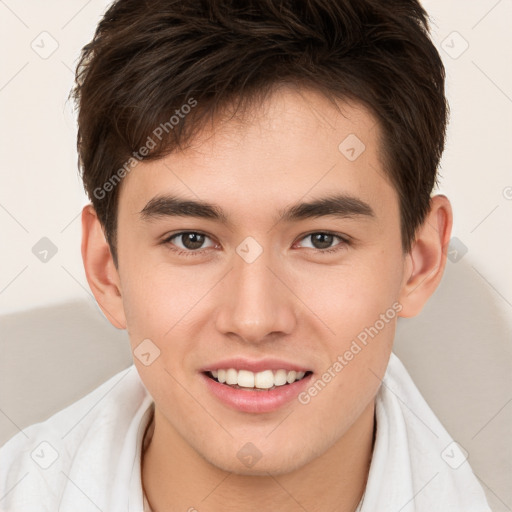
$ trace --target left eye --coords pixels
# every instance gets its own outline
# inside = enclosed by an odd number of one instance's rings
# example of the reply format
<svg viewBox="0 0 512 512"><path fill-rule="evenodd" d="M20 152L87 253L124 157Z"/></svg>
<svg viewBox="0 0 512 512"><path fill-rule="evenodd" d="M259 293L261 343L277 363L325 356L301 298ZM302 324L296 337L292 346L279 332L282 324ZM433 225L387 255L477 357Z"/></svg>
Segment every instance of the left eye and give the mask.
<svg viewBox="0 0 512 512"><path fill-rule="evenodd" d="M341 244L336 245L342 245L348 241L339 236L331 233L323 232L317 232L315 233L311 233L305 236L302 240L311 239L312 245L308 246L314 249L320 250L331 249L333 248L332 244L335 239L341 240Z"/></svg>

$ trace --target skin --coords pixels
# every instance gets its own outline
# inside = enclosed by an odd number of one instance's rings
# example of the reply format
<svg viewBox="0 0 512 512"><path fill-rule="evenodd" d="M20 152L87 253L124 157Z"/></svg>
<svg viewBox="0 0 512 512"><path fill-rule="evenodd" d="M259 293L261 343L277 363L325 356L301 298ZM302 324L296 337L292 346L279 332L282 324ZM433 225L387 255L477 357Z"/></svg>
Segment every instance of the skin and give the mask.
<svg viewBox="0 0 512 512"><path fill-rule="evenodd" d="M118 328L128 330L133 350L147 337L160 349L160 356L149 367L133 358L141 379L155 400L154 432L142 466L143 484L153 510L187 510L193 507L202 512L278 510L283 511L354 511L364 491L371 458L375 397L390 358L397 318L392 319L306 406L296 400L272 413L244 413L228 408L208 392L198 372L202 367L224 358L241 355L253 359L275 357L307 366L319 378L365 327L372 326L394 303L401 305L400 317L416 316L438 285L444 270L452 223L451 205L445 196L437 195L409 253L402 252L398 197L379 161L379 125L362 105L338 101L343 116L326 98L315 91L282 86L246 118L219 119L204 128L183 151L154 162L139 164L122 182L118 215L118 242L119 268L115 267L100 224L91 204L84 208L82 253L88 282L106 317ZM335 192L351 195L371 205L375 216L323 217L286 223L274 223L279 211L292 204L321 197ZM208 219L164 216L144 222L139 213L151 198L164 192L217 204L225 211L229 225ZM194 255L180 255L170 248L192 252L180 236L164 244L164 238L181 231L196 231L208 235ZM340 143L353 132L367 147L355 161L350 161L337 149ZM235 250L248 235L254 238L264 250L254 262L248 264ZM252 442L263 456L252 468L244 466L236 454L247 442ZM335 237L319 246L310 235L327 231L350 237L348 244ZM323 247L340 249L323 255Z"/></svg>

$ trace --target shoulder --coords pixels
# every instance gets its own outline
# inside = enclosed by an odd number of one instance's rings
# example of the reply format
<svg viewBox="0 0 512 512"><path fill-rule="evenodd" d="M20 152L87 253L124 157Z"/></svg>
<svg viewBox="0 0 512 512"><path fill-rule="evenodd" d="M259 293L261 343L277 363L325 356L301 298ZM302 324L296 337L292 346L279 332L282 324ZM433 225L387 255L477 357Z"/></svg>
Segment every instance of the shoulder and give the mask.
<svg viewBox="0 0 512 512"><path fill-rule="evenodd" d="M125 448L124 441L131 431L136 430L144 414L153 401L139 378L135 365L116 374L81 399L43 421L23 429L0 448L0 483L1 511L33 510L57 509L66 488L87 469L87 474L99 474L115 465ZM93 495L101 491L95 482L88 475L84 492ZM95 467L102 468L98 473Z"/></svg>
<svg viewBox="0 0 512 512"><path fill-rule="evenodd" d="M424 398L400 359L392 352L380 387L376 397L376 440L369 478L374 493L368 501L374 500L370 507L379 503L405 503L412 496L417 496L414 501L414 511L431 510L460 511L490 512L483 489L477 480L467 459L467 455L453 439Z"/></svg>

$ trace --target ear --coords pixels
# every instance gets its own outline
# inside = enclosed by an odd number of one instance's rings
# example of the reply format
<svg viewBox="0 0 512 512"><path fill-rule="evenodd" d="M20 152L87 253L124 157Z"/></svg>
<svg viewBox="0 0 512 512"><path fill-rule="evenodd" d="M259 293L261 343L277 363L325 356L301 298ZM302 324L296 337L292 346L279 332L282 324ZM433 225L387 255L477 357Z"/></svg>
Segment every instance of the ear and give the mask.
<svg viewBox="0 0 512 512"><path fill-rule="evenodd" d="M447 197L443 195L437 195L431 198L429 212L423 224L418 228L413 246L406 257L406 272L399 299L403 307L399 316L410 317L417 315L422 309L439 284L445 269L448 245L450 240L453 218L451 206Z"/></svg>
<svg viewBox="0 0 512 512"><path fill-rule="evenodd" d="M91 203L82 209L82 242L81 249L85 272L90 287L101 309L110 322L118 329L126 329L126 320L124 312L119 275L114 263L109 246L105 238L102 226Z"/></svg>

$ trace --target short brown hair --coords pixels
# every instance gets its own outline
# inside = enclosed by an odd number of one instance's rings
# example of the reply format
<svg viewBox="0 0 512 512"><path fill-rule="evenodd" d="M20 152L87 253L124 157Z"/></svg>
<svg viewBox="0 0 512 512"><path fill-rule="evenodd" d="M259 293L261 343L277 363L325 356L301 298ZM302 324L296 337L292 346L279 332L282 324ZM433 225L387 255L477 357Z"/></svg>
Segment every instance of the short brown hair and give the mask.
<svg viewBox="0 0 512 512"><path fill-rule="evenodd" d="M79 165L85 189L103 227L114 261L117 267L116 234L117 207L120 187L115 186L137 160L159 159L191 140L205 118L238 101L238 109L260 100L276 85L287 82L313 87L330 97L357 101L368 107L379 123L382 133L380 156L387 174L397 191L399 199L403 250L409 252L416 230L429 210L430 196L437 179L437 170L444 147L449 108L444 93L445 70L441 59L429 36L428 16L418 0L211 0L115 0L100 21L92 41L83 48L76 72L76 83L72 93L78 109L78 140ZM150 137L161 126L161 137ZM172 122L172 115L180 122Z"/></svg>

